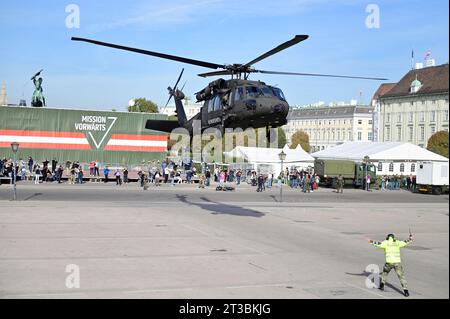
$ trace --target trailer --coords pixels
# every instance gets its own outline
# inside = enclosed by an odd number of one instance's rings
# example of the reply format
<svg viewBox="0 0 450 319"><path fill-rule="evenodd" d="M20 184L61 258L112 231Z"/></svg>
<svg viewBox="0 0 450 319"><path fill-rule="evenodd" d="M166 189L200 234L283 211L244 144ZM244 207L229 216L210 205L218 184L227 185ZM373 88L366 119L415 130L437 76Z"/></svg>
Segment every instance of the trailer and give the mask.
<svg viewBox="0 0 450 319"><path fill-rule="evenodd" d="M416 178L417 190L422 193L430 193L436 195L449 192L449 161L445 162L423 162L419 163L417 171Z"/></svg>
<svg viewBox="0 0 450 319"><path fill-rule="evenodd" d="M376 173L375 166L372 164L367 164L367 173L366 170L366 164L364 163L347 160L324 160L316 159L314 163L314 171L320 178L321 184L328 187L335 187L336 180L341 174L344 180L344 185L351 185L356 188L365 188L365 183L366 173L370 176L372 181L375 181Z"/></svg>

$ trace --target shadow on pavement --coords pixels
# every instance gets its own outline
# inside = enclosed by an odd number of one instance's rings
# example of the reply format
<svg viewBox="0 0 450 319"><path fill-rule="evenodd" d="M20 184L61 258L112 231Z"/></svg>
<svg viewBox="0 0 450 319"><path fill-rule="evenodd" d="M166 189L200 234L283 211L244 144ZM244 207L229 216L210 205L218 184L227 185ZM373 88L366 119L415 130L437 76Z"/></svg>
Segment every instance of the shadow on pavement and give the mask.
<svg viewBox="0 0 450 319"><path fill-rule="evenodd" d="M43 195L42 193L34 193L34 194L27 197L22 200L26 201L29 200L35 197L37 197Z"/></svg>
<svg viewBox="0 0 450 319"><path fill-rule="evenodd" d="M255 217L263 217L265 214L255 210L243 208L238 206L219 203L210 200L204 197L200 197L205 203L195 203L188 201L186 195L176 195L177 199L182 202L191 205L196 206L204 210L210 211L213 215L222 214L226 214L238 216Z"/></svg>
<svg viewBox="0 0 450 319"><path fill-rule="evenodd" d="M354 276L358 276L367 277L371 275L375 275L373 273L364 271L365 272L363 272L359 274L345 272L345 274ZM402 295L403 295L403 290L402 290L387 282L386 281L385 287L388 287ZM380 275L380 281L381 279L381 273Z"/></svg>

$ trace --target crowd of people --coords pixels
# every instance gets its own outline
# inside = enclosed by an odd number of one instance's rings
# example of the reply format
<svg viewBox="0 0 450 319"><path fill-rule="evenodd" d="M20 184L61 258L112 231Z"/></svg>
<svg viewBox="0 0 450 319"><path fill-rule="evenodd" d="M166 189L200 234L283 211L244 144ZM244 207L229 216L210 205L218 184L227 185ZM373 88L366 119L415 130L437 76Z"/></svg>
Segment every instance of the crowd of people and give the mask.
<svg viewBox="0 0 450 319"><path fill-rule="evenodd" d="M299 189L304 193L315 192L319 187L320 177L311 171L292 169L287 168L277 176L272 173L261 174L253 170L235 169L230 167L225 169L217 167L204 169L203 173L198 172L192 163L177 163L167 160L150 162L146 165L142 165L133 179L137 179L139 186L148 190L148 185L160 186L165 183L173 186L183 183L192 184L198 181L199 187L209 187L213 181L220 186L231 185L239 185L243 182L255 187L257 192L262 192L276 184L279 186L283 183L293 189ZM99 161L93 160L83 165L76 161L67 161L61 164L55 159L36 162L31 156L27 160L19 159L15 168L12 159L0 159L0 177L9 178L11 183L15 173L17 180L32 180L35 184L51 182L60 183L67 178L68 184L83 184L87 180L95 182L114 182L119 186L130 182L129 171L127 167L111 167L106 164L103 168ZM392 175L390 176L379 176L374 182L366 181L369 185L373 185L382 190L391 190L406 189L412 191L416 189L416 177L412 175L408 176L400 175Z"/></svg>

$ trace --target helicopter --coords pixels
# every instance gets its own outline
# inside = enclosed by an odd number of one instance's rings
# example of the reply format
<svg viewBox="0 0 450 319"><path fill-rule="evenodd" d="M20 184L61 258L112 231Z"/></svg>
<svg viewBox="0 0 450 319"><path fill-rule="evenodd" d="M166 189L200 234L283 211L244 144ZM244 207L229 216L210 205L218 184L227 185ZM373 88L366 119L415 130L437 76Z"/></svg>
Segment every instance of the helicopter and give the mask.
<svg viewBox="0 0 450 319"><path fill-rule="evenodd" d="M177 121L157 120L148 120L145 128L169 133L174 129L180 127L188 129L191 139L194 133L194 121L200 121L202 134L206 129L213 128L219 129L223 136L226 128L240 128L244 130L248 128L266 128L266 136L269 138L271 128L276 128L287 124L287 117L289 110L289 105L281 89L277 87L258 80L249 80L249 75L255 73L277 75L286 75L307 76L375 80L385 81L385 78L323 74L259 70L252 67L256 63L309 38L309 35L296 35L295 37L277 46L245 64L219 64L156 52L78 37L72 37L72 41L79 41L156 57L217 70L212 72L197 74L202 77L223 76L232 76L227 80L220 78L211 82L204 88L195 94L198 103L204 103L199 112L188 121L183 106L184 93L178 88L184 69L182 70L174 87L168 87L169 97L166 107L173 96L175 103Z"/></svg>

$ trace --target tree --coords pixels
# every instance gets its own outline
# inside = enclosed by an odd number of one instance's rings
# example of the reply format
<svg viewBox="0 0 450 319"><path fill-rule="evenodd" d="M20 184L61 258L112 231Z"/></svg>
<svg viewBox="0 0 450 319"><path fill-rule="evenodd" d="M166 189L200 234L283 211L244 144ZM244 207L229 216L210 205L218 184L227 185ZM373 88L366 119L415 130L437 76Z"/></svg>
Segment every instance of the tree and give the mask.
<svg viewBox="0 0 450 319"><path fill-rule="evenodd" d="M309 142L309 135L305 132L301 130L299 130L293 134L291 140L291 144L290 148L293 149L295 149L299 144L302 148L302 149L309 153L311 149Z"/></svg>
<svg viewBox="0 0 450 319"><path fill-rule="evenodd" d="M284 130L280 127L278 127L277 138L278 136L278 146L279 148L283 148L286 145L287 141L286 136Z"/></svg>
<svg viewBox="0 0 450 319"><path fill-rule="evenodd" d="M446 157L449 158L449 133L445 131L439 131L431 136L428 141L427 148L428 150L438 154Z"/></svg>
<svg viewBox="0 0 450 319"><path fill-rule="evenodd" d="M144 98L139 98L134 100L134 105L132 105L128 106L128 112L134 112L153 113L158 113L158 108L157 104L151 101Z"/></svg>

